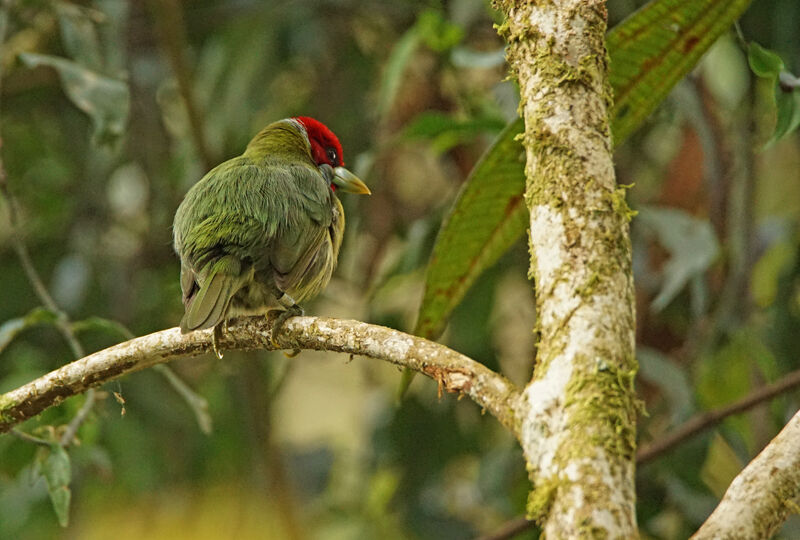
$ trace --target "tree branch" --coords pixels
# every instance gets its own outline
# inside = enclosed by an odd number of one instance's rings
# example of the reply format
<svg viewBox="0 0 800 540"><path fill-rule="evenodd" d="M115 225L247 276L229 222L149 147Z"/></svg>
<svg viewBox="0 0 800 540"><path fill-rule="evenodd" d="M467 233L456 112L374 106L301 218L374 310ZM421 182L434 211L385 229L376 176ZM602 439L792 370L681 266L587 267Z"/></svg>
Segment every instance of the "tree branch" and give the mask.
<svg viewBox="0 0 800 540"><path fill-rule="evenodd" d="M195 148L207 171L212 169L215 164L211 153L193 88L190 71L185 56L185 48L187 43L182 4L177 0L151 0L150 5L160 42L175 75L179 91L185 105L189 124L190 132Z"/></svg>
<svg viewBox="0 0 800 540"><path fill-rule="evenodd" d="M543 536L555 538L632 538L637 536L634 482L635 426L636 409L633 381L637 368L634 351L634 298L629 231L630 214L623 189L615 183L608 112L612 100L605 47L606 9L603 0L564 0L560 2L531 2L524 0L496 0L495 5L506 13L506 19L497 31L508 41L507 60L518 81L526 132L520 137L526 152L526 203L530 211L530 275L536 283L537 322L541 337L533 379L525 389L519 410L521 441L533 486L526 512L543 526Z"/></svg>
<svg viewBox="0 0 800 540"><path fill-rule="evenodd" d="M797 512L800 499L800 411L798 411L785 427L747 467L734 479L720 503L708 519L691 539L697 540L727 538L753 539L770 537L791 513Z"/></svg>
<svg viewBox="0 0 800 540"><path fill-rule="evenodd" d="M656 440L647 445L640 447L636 456L637 465L641 466L657 458L693 436L718 424L730 416L744 412L755 406L800 386L800 369L786 375L776 382L757 389L740 400L718 409L700 414L689 420L662 438ZM533 527L535 523L524 516L519 516L501 525L496 531L489 535L481 536L478 540L504 540L512 537L523 531Z"/></svg>
<svg viewBox="0 0 800 540"><path fill-rule="evenodd" d="M437 381L441 390L464 393L493 415L514 434L519 434L515 415L519 394L518 389L508 380L477 362L442 345L392 329L351 320L311 317L295 317L288 320L275 339L279 349L305 349L335 351L380 359L422 372ZM119 377L179 358L192 357L212 351L212 330L198 331L183 335L178 328L172 328L127 341L72 362L0 397L0 433L7 431L16 424L33 417L66 398ZM219 342L221 349L253 350L257 349L276 350L271 341L271 323L262 316L236 320L225 332Z"/></svg>
<svg viewBox="0 0 800 540"><path fill-rule="evenodd" d="M731 415L743 412L763 402L771 399L800 385L800 369L788 374L779 380L771 384L763 386L740 400L724 407L698 415L684 423L669 434L640 448L637 453L637 463L641 465L654 459L678 445L687 439L718 424Z"/></svg>

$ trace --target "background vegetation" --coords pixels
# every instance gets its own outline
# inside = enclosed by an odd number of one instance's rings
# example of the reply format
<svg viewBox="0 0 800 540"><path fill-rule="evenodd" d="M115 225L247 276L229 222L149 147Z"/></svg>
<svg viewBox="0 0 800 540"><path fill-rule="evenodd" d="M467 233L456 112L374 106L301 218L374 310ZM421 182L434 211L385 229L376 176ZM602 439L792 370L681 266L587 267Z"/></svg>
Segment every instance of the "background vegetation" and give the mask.
<svg viewBox="0 0 800 540"><path fill-rule="evenodd" d="M443 217L482 152L517 112L516 90L505 78L502 41L491 26L498 18L483 1L417 2L197 2L97 0L79 3L39 1L4 3L0 132L7 187L18 205L17 219L35 267L89 352L126 339L116 322L138 335L177 325L181 312L177 261L171 249L171 220L183 193L212 165L240 153L254 132L275 119L304 113L332 126L343 142L346 161L374 190L371 198L343 197L349 225L337 276L308 313L353 318L413 332L427 262ZM290 361L279 353L228 353L222 361L211 358L173 363L172 368L207 402L214 430L205 435L193 410L162 374L147 371L106 386L70 453L72 499L69 528L60 529L41 472L47 451L9 435L0 437L0 538L220 538L465 538L489 532L523 512L529 484L518 444L497 422L466 401L438 397L435 382L417 380L402 407L394 406L398 370L378 362L307 352ZM638 215L632 226L638 317L639 392L644 405L639 438L644 446L702 411L726 405L796 370L800 322L800 141L795 133L773 142L776 126L791 127L800 112L775 114L776 78L767 59L749 69L746 43L756 42L780 54L788 71L799 71L800 41L795 36L800 6L789 0L754 2L736 33L725 34L646 125L616 150L617 175ZM725 422L639 468L638 503L641 531L655 538L684 538L703 521L740 467L759 451L798 408L796 389ZM529 378L535 351L533 295L522 241L481 277L455 312L442 341L521 384ZM9 199L0 204L0 325L0 382L0 391L11 389L75 358L36 295L15 251ZM82 405L79 397L25 425L23 430L45 440L60 432ZM610 27L639 7L637 1L610 1ZM800 534L796 518L781 533L788 539Z"/></svg>

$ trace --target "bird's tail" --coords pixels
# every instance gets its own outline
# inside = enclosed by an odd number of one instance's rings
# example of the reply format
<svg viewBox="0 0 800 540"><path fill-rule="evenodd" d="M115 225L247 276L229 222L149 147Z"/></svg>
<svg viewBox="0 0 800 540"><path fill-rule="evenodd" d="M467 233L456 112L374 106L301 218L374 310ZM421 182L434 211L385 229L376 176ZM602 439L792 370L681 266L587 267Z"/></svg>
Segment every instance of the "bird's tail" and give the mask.
<svg viewBox="0 0 800 540"><path fill-rule="evenodd" d="M210 328L223 321L228 311L231 299L241 286L241 263L236 257L226 256L214 262L209 270L203 283L187 304L185 314L180 323L181 330L185 333L190 331Z"/></svg>

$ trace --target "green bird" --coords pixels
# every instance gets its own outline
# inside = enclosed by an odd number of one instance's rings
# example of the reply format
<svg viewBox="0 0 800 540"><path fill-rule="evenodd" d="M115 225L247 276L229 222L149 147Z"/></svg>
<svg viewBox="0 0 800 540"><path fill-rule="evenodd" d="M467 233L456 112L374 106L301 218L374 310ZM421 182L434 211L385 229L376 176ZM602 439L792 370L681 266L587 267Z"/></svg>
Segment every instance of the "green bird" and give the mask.
<svg viewBox="0 0 800 540"><path fill-rule="evenodd" d="M251 140L243 154L215 167L190 189L177 210L173 224L174 248L181 261L181 285L185 314L180 323L182 333L215 327L214 348L218 355L217 334L225 320L242 315L262 314L275 309L284 310L273 327L273 335L289 317L304 313L299 303L316 295L327 285L336 266L345 226L345 215L335 190L359 194L371 194L367 186L344 166L341 144L336 136L321 122L309 117L295 117L274 122L263 129Z"/></svg>

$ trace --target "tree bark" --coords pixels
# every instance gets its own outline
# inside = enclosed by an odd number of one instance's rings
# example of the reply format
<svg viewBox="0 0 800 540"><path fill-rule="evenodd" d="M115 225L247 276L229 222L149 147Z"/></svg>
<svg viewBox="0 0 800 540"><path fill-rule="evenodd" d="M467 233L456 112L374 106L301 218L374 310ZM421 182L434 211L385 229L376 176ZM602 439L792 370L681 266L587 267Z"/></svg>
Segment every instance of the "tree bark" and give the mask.
<svg viewBox="0 0 800 540"><path fill-rule="evenodd" d="M335 351L377 358L422 372L437 381L441 390L465 394L493 415L516 436L518 425L514 413L520 392L511 382L479 363L442 345L392 329L356 321L314 317L294 317L288 320L272 341L272 327L264 317L253 317L238 320L229 326L219 340L221 350L236 349L306 349ZM71 396L119 377L179 358L198 356L212 351L212 330L197 331L183 335L177 327L130 340L90 355L59 368L27 384L0 396L0 433L54 405Z"/></svg>
<svg viewBox="0 0 800 540"><path fill-rule="evenodd" d="M636 404L633 382L637 367L634 352L634 299L629 232L630 213L614 175L608 113L612 100L607 77L607 56L605 48L606 14L604 2L596 0L568 0L557 2L502 1L496 3L508 17L498 31L508 42L507 60L520 85L521 111L526 127L522 139L527 158L525 199L530 212L530 274L536 284L539 333L541 337L534 377L524 391L517 412L520 423L520 437L534 487L529 498L528 514L542 525L547 538L634 538L638 536L635 513L634 470Z"/></svg>
<svg viewBox="0 0 800 540"><path fill-rule="evenodd" d="M692 540L723 539L753 540L771 537L791 513L800 513L800 411L798 411L786 426L766 447L732 482L719 505L694 536Z"/></svg>

